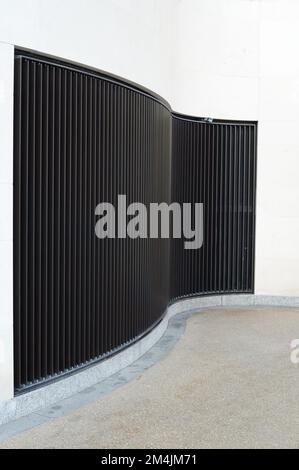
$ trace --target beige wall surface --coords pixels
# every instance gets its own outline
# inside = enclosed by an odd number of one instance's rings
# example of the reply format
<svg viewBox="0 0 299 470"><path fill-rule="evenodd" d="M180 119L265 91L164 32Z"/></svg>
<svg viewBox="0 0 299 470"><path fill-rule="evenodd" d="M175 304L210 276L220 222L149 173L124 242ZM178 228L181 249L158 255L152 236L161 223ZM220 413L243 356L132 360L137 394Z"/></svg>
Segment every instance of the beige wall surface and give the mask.
<svg viewBox="0 0 299 470"><path fill-rule="evenodd" d="M13 144L13 72L14 50L12 46L0 43L0 400L9 398L13 393L13 226L12 222L13 212L13 168L12 164Z"/></svg>

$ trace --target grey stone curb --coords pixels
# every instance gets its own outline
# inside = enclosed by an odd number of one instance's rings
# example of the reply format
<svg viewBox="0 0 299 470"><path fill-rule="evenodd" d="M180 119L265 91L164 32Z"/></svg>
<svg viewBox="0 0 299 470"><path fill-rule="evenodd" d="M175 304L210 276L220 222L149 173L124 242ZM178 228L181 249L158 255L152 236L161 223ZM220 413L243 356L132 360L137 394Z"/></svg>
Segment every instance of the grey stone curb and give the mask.
<svg viewBox="0 0 299 470"><path fill-rule="evenodd" d="M179 300L168 307L166 314L161 322L148 334L138 341L117 354L83 370L68 376L56 382L51 383L40 388L23 394L4 402L0 402L0 425L1 425L47 408L82 391L102 382L132 364L140 358L158 342L165 332L167 328L169 320L175 315L187 312L217 307L225 307L234 306L238 307L251 306L272 306L299 307L299 297L272 296L245 294L237 294L235 295L222 295L195 297Z"/></svg>

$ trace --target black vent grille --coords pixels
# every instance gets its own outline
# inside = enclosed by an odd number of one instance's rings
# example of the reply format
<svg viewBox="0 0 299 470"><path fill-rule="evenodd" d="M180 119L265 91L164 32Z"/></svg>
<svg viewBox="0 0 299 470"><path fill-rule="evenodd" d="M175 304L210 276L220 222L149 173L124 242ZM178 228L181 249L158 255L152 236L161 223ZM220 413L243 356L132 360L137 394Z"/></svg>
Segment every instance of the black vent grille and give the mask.
<svg viewBox="0 0 299 470"><path fill-rule="evenodd" d="M106 201L116 204L118 194L126 194L129 202L170 201L170 175L171 115L163 105L148 97L126 88L86 74L28 58L17 57L15 67L14 236L15 385L19 389L101 357L140 335L159 320L169 301L169 240L97 239L95 235L95 208L98 203Z"/></svg>
<svg viewBox="0 0 299 470"><path fill-rule="evenodd" d="M256 123L210 123L173 118L173 157L172 161L173 175L173 199L179 202L203 202L204 214L203 247L198 250L184 250L183 239L172 240L171 298L175 298L190 295L214 293L253 293L254 281L255 188L256 160Z"/></svg>
<svg viewBox="0 0 299 470"><path fill-rule="evenodd" d="M237 292L253 292L256 132L256 123L205 123L175 116L163 100L134 86L91 71L17 52L15 60L14 171L14 318L15 390L20 392L99 360L129 344L151 329L162 317L169 302L175 298L198 293ZM204 246L199 250L183 250L183 241L162 239L97 239L94 232L96 220L95 208L98 203L106 201L117 205L117 194L127 194L127 204L137 201L147 205L151 202L204 202Z"/></svg>

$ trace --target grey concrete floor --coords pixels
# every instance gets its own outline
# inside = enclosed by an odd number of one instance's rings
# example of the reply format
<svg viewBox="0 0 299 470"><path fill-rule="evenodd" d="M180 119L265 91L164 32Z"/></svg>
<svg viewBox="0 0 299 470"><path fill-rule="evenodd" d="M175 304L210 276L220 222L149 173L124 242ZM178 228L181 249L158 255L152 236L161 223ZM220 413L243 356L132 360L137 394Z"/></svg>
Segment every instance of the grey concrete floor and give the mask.
<svg viewBox="0 0 299 470"><path fill-rule="evenodd" d="M299 336L299 309L281 309L258 308L252 309L218 309L198 313L188 318L186 329L172 350L149 368L139 371L131 381L113 390L108 394L63 416L34 428L2 443L1 448L249 448L299 448L299 366L290 362L290 342Z"/></svg>

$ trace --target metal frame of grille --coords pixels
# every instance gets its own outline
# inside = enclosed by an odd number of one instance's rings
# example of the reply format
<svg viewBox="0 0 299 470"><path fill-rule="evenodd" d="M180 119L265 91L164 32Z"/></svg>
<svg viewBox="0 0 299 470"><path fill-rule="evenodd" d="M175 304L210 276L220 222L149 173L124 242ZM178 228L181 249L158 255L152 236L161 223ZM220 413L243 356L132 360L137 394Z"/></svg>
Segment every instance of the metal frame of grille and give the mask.
<svg viewBox="0 0 299 470"><path fill-rule="evenodd" d="M211 122L176 115L162 98L142 88L111 76L16 50L15 63L14 153L14 353L16 394L102 359L137 340L161 320L169 302L178 297L203 293L254 292L255 179L257 123L251 122ZM94 232L96 218L93 211L99 202L106 201L116 204L118 194L126 194L129 202L200 202L204 202L204 246L199 250L183 250L182 240L156 239L97 239Z"/></svg>

